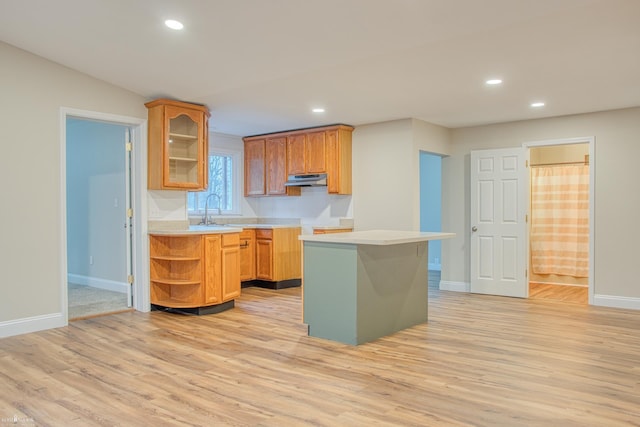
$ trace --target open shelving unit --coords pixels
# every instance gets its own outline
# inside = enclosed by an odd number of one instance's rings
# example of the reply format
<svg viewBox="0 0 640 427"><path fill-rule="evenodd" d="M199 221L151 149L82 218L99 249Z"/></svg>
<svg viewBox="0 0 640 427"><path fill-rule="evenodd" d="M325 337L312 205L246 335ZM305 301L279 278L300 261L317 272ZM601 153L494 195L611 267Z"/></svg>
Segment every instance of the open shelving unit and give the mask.
<svg viewBox="0 0 640 427"><path fill-rule="evenodd" d="M200 305L202 300L202 250L201 239L199 235L170 236L152 235L150 239L150 272L151 304L167 307L196 307Z"/></svg>

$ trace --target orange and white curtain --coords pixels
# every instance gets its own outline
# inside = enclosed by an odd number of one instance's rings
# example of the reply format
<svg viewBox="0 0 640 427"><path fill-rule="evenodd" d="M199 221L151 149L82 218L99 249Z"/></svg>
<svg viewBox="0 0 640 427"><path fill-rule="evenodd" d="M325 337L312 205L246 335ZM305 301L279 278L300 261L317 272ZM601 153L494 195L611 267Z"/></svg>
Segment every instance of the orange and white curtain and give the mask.
<svg viewBox="0 0 640 427"><path fill-rule="evenodd" d="M552 274L579 277L588 277L589 217L588 213L589 201L589 165L555 165L553 166L535 166L531 168L531 227L530 236L532 271L537 274Z"/></svg>

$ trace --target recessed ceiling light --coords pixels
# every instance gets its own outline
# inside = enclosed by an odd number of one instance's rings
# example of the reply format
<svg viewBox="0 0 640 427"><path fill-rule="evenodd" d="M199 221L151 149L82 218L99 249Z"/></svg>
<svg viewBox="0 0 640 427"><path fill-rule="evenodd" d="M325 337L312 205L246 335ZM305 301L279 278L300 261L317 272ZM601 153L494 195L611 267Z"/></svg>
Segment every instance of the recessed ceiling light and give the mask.
<svg viewBox="0 0 640 427"><path fill-rule="evenodd" d="M169 20L165 20L165 25L170 28L176 30L180 30L184 28L184 25L180 22L176 20L168 19Z"/></svg>
<svg viewBox="0 0 640 427"><path fill-rule="evenodd" d="M534 108L539 108L544 106L546 104L543 102L534 102L529 105Z"/></svg>
<svg viewBox="0 0 640 427"><path fill-rule="evenodd" d="M498 85L502 83L502 80L500 79L490 79L486 81L487 86L488 85Z"/></svg>
<svg viewBox="0 0 640 427"><path fill-rule="evenodd" d="M313 108L312 111L314 113L324 113L325 111L325 109L323 108Z"/></svg>

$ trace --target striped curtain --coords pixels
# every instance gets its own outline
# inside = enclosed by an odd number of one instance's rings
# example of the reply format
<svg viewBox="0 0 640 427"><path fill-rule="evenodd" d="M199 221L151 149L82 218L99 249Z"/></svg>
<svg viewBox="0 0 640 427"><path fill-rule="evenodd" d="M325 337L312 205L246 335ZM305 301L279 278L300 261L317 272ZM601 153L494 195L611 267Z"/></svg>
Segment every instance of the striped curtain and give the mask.
<svg viewBox="0 0 640 427"><path fill-rule="evenodd" d="M532 271L537 274L553 274L580 277L588 277L588 243L589 165L559 165L531 167L531 227L530 236Z"/></svg>

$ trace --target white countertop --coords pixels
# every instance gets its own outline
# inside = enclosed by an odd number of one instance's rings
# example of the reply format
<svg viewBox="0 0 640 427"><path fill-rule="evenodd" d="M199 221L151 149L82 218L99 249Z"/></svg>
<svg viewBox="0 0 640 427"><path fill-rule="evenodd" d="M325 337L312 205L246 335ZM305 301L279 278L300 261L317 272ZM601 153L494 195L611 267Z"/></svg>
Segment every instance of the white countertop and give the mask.
<svg viewBox="0 0 640 427"><path fill-rule="evenodd" d="M197 234L215 234L238 233L245 228L255 228L266 229L285 228L300 227L299 225L283 224L230 224L226 225L192 225L187 229L183 228L171 229L152 229L148 230L148 234L161 235L174 235Z"/></svg>
<svg viewBox="0 0 640 427"><path fill-rule="evenodd" d="M406 231L386 230L369 230L367 231L357 231L353 232L311 235L302 235L298 237L301 241L347 244L382 245L389 245L436 240L446 239L455 237L455 233L431 232Z"/></svg>
<svg viewBox="0 0 640 427"><path fill-rule="evenodd" d="M242 228L265 229L288 228L299 228L302 226L299 224L273 224L255 223L237 224L233 223L225 224L225 227L238 228Z"/></svg>
<svg viewBox="0 0 640 427"><path fill-rule="evenodd" d="M315 225L311 227L314 229L321 230L348 230L353 229L353 226L334 225L332 226L319 226Z"/></svg>
<svg viewBox="0 0 640 427"><path fill-rule="evenodd" d="M237 227L221 226L217 226L211 225L207 226L203 225L199 225L195 226L191 226L187 229L166 229L148 230L148 234L157 235L177 235L200 234L217 234L238 233L243 230Z"/></svg>

